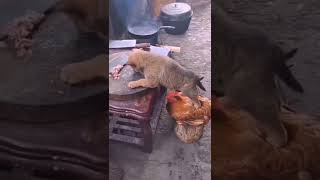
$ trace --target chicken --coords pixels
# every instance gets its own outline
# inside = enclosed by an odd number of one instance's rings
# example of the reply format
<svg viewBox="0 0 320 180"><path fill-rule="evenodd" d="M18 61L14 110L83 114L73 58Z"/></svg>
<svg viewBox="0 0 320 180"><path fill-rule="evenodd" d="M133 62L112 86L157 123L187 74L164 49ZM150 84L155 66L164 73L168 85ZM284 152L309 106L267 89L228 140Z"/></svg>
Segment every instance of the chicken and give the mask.
<svg viewBox="0 0 320 180"><path fill-rule="evenodd" d="M171 116L173 118L177 121L178 125L180 123L184 123L196 126L198 125L207 124L209 120L211 117L211 102L208 98L200 96L198 98L201 104L201 108L195 108L190 98L183 96L181 92L169 92L167 95L167 107L166 105L167 110Z"/></svg>
<svg viewBox="0 0 320 180"><path fill-rule="evenodd" d="M173 119L178 123L175 129L176 134L179 139L186 143L192 143L196 141L202 137L203 131L204 126L208 123L211 117L211 101L207 98L200 96L198 98L201 104L201 108L195 108L190 98L183 96L181 92L169 92L167 95L167 103L166 107L168 112Z"/></svg>

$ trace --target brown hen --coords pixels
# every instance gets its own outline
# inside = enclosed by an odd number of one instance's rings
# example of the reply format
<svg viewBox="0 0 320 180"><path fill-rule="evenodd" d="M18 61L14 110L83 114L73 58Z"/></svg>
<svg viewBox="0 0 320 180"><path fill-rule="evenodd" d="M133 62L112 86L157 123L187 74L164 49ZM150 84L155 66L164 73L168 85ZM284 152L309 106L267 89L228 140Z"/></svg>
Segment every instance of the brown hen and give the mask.
<svg viewBox="0 0 320 180"><path fill-rule="evenodd" d="M211 102L208 98L200 96L198 98L201 104L201 108L195 108L190 98L183 96L181 92L169 92L167 95L167 103L166 107L168 112L172 118L176 121L177 125L175 129L176 134L179 139L186 143L193 143L200 139L203 133L203 128L208 122L211 118Z"/></svg>
<svg viewBox="0 0 320 180"><path fill-rule="evenodd" d="M196 126L198 125L207 124L209 120L211 117L211 102L208 98L200 96L198 98L201 104L201 108L195 108L190 98L183 96L181 92L169 92L167 95L167 107L166 105L167 110L173 119L174 118L177 122L178 124L183 123L184 123Z"/></svg>

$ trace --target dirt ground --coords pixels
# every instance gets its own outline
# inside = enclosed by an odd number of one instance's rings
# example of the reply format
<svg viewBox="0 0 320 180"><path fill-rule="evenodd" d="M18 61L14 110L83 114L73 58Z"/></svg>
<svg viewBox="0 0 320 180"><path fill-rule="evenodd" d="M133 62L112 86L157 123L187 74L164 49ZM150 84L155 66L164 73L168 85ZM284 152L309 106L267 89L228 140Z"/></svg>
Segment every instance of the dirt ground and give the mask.
<svg viewBox="0 0 320 180"><path fill-rule="evenodd" d="M297 94L285 87L284 88L289 105L299 112L303 112L320 115L320 95L320 60L319 62L320 53L319 49L320 45L320 23L320 1L312 0L216 0L217 4L220 4L233 17L237 20L240 20L264 30L273 38L283 44L284 48L293 48L297 47L299 49L297 55L288 62L294 65L293 69L294 74L301 83L305 90L305 94Z"/></svg>
<svg viewBox="0 0 320 180"><path fill-rule="evenodd" d="M153 152L150 154L143 153L137 148L125 144L113 143L109 144L109 155L115 159L124 170L125 174L125 180L211 180L211 123L206 126L204 134L200 141L194 144L185 144L178 139L174 133L173 126L173 120L170 119L165 109L163 109L160 119L160 123L158 127L158 131L154 138ZM169 35L164 32L161 33L160 38L163 44L182 47L182 52L173 57L184 66L192 70L196 73L205 77L203 83L207 91L202 93L205 97L211 97L211 79L211 6L209 2L205 0L206 3L197 4L194 10L194 14L188 32L183 35Z"/></svg>

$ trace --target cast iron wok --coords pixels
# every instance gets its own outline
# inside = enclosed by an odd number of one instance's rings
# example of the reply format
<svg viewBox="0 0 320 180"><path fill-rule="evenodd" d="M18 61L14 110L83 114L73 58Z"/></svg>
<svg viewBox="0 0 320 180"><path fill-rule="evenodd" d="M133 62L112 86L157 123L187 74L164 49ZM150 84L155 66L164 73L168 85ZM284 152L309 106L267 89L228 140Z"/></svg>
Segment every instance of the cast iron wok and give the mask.
<svg viewBox="0 0 320 180"><path fill-rule="evenodd" d="M136 22L129 24L127 28L129 33L132 38L137 39L146 39L150 40L150 43L154 45L155 44L157 43L158 35L160 29L175 29L175 27L171 26L161 26L159 22L157 21L153 21L149 20L151 21L144 21Z"/></svg>

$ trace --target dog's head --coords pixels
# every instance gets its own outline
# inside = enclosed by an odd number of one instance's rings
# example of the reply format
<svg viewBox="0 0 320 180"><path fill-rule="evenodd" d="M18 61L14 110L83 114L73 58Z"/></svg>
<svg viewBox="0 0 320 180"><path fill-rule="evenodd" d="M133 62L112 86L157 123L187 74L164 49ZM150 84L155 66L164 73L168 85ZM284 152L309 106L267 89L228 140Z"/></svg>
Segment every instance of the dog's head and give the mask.
<svg viewBox="0 0 320 180"><path fill-rule="evenodd" d="M201 81L204 77L200 77L196 76L196 78L191 82L184 85L181 89L182 94L189 97L194 103L197 107L200 107L201 105L199 99L198 101L199 92L197 86L201 89L205 91L207 91L206 90L202 84Z"/></svg>
<svg viewBox="0 0 320 180"><path fill-rule="evenodd" d="M142 57L146 52L142 50L138 49L134 49L129 53L127 65L130 65L133 69L133 70L137 72L141 72L143 68L143 57Z"/></svg>

